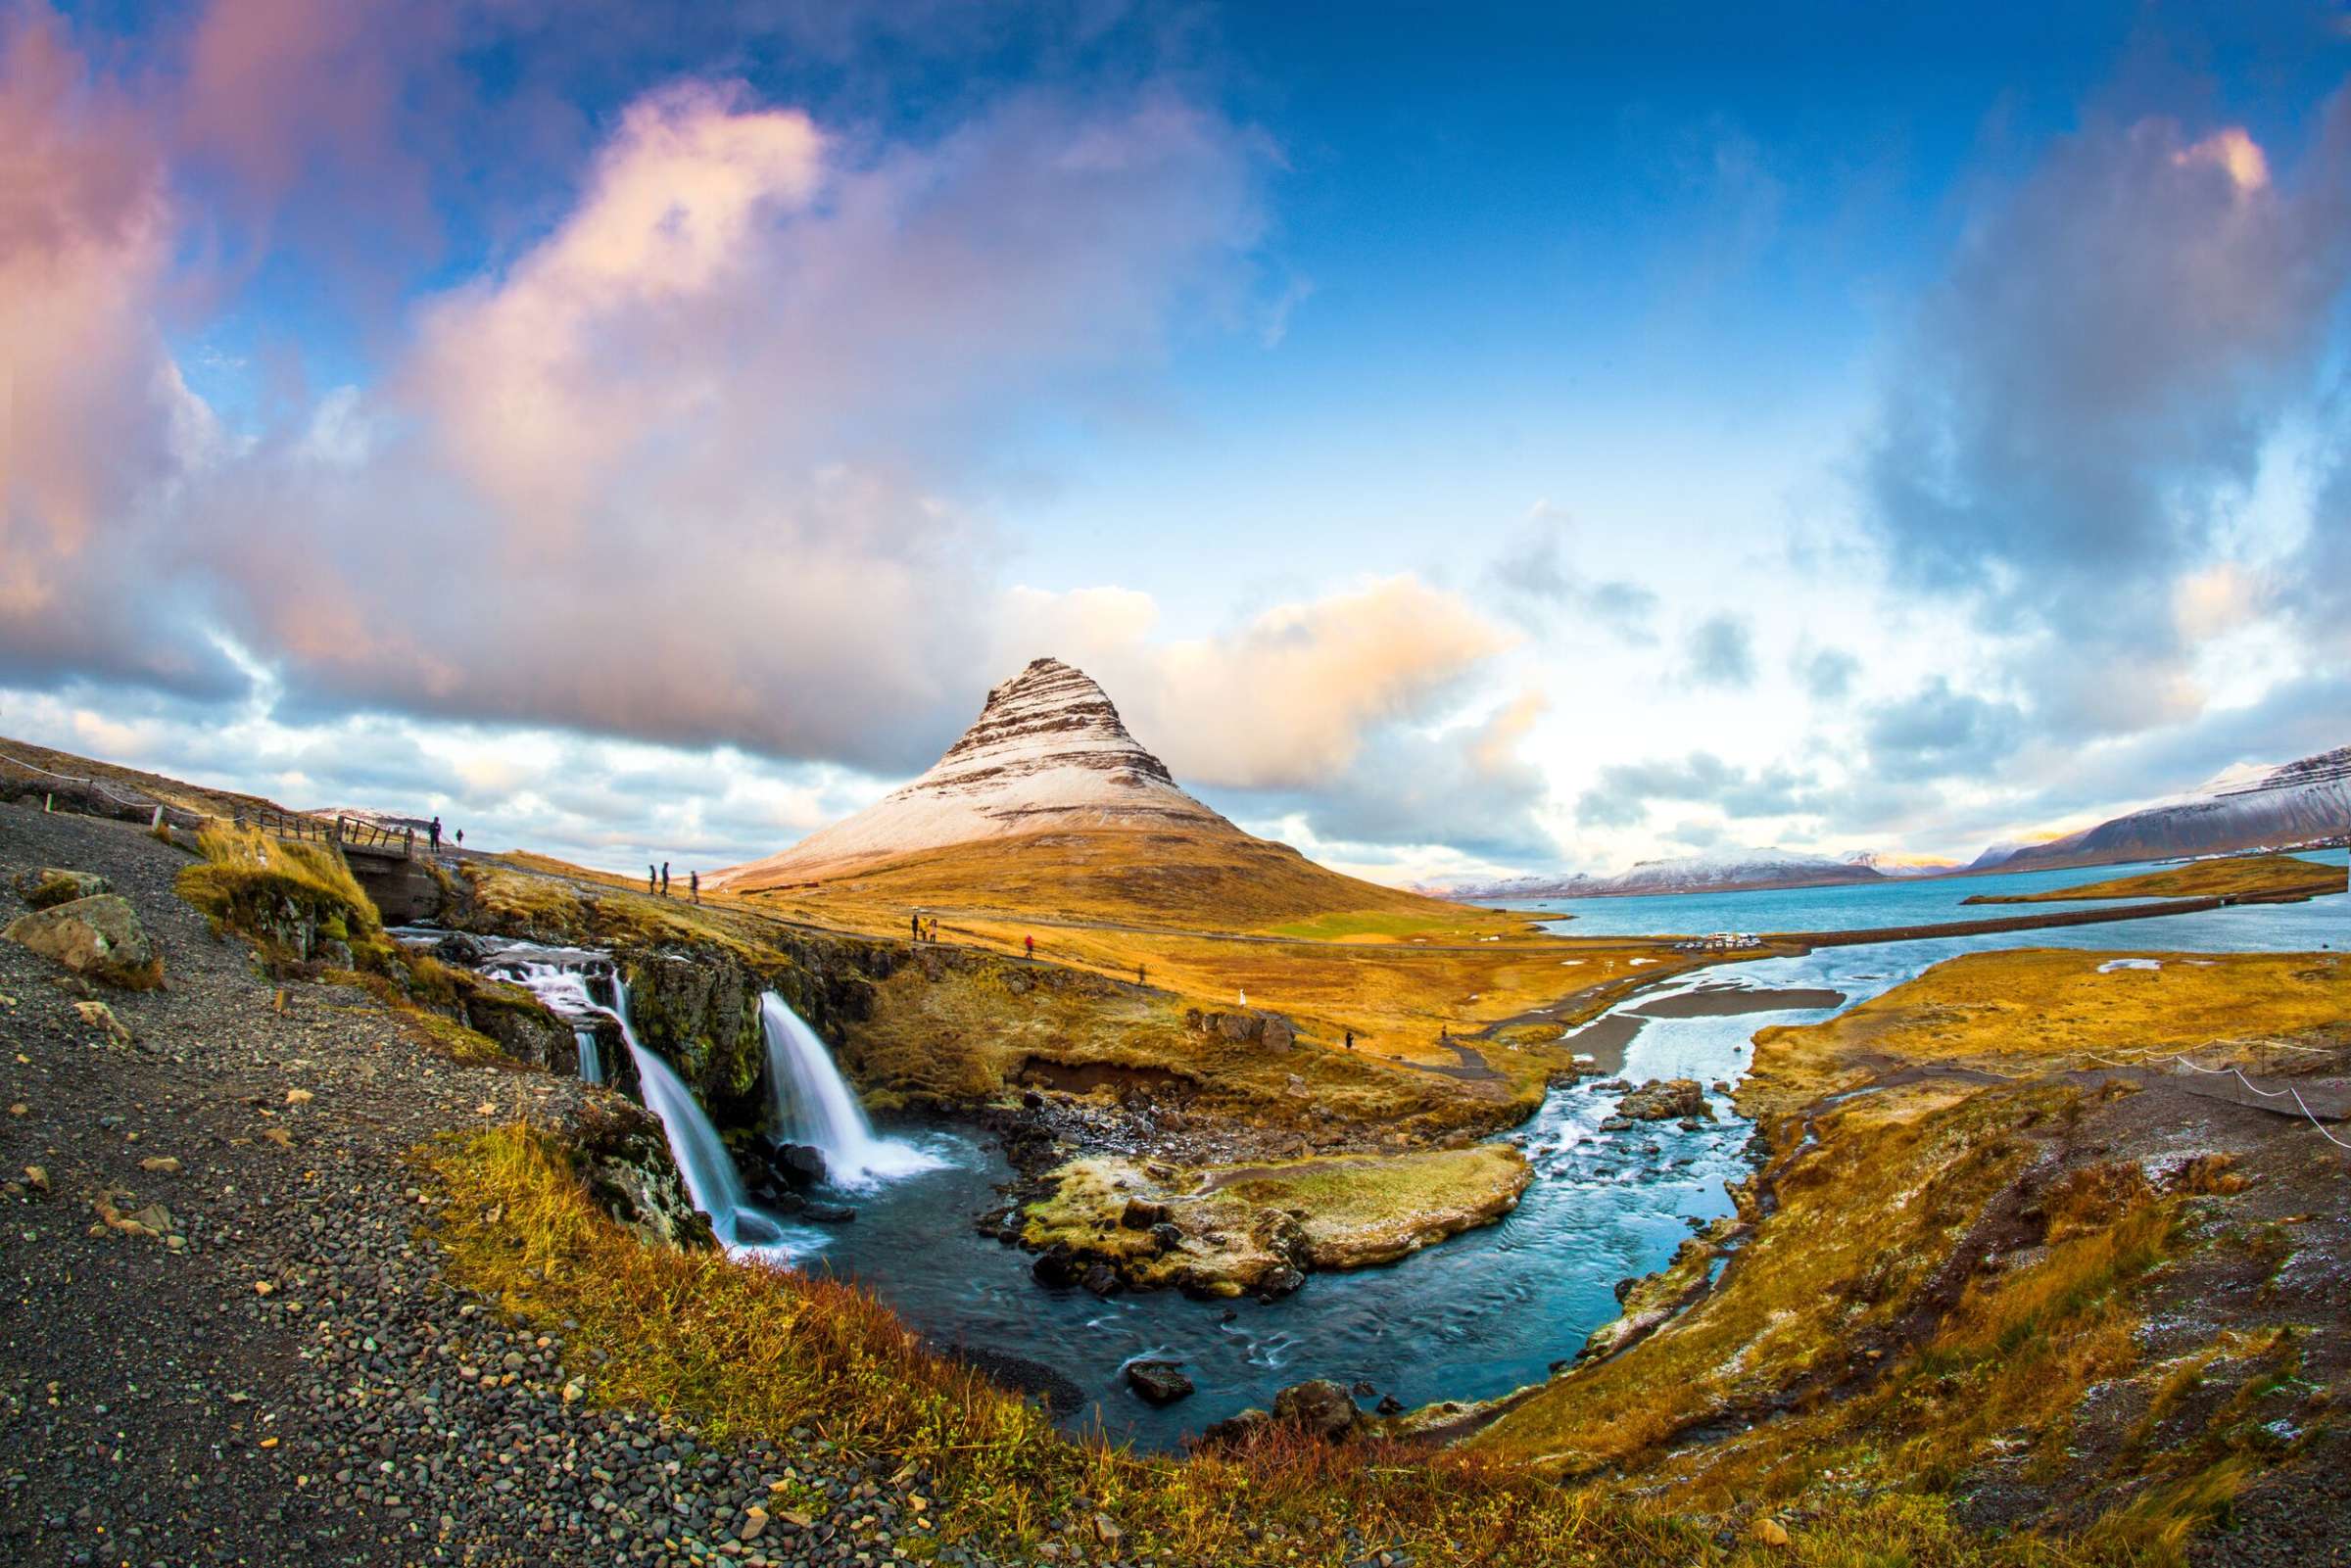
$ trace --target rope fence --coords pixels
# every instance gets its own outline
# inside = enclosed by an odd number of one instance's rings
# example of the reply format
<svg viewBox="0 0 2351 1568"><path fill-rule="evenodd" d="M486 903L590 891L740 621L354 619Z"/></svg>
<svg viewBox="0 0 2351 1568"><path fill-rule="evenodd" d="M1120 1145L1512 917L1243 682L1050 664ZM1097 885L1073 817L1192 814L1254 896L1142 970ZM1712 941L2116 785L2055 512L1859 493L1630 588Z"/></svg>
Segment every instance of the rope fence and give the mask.
<svg viewBox="0 0 2351 1568"><path fill-rule="evenodd" d="M348 817L325 818L270 810L239 811L231 818L175 806L134 790L127 793L99 779L57 772L0 750L0 765L88 792L122 808L195 831L210 823L232 821L239 827L250 825L275 837L332 842L344 848L412 859L414 851L414 830L394 829Z"/></svg>

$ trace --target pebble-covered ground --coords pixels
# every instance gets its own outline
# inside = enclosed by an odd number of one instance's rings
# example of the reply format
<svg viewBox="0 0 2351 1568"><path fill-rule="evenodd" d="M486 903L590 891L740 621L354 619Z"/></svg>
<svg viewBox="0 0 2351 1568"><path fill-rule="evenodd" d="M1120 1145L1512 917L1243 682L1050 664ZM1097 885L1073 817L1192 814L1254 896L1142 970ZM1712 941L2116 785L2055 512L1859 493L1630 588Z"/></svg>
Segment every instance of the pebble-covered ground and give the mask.
<svg viewBox="0 0 2351 1568"><path fill-rule="evenodd" d="M0 924L24 911L10 885L23 869L54 865L100 873L130 900L167 958L167 987L148 994L91 993L49 960L0 941L0 1560L13 1564L367 1563L870 1563L895 1561L932 1523L926 1474L864 1470L812 1445L712 1447L695 1428L598 1402L593 1360L508 1326L481 1302L441 1286L429 1223L439 1205L412 1154L436 1137L516 1115L560 1120L596 1090L541 1073L457 1066L412 1039L402 1022L362 993L312 984L278 988L255 973L242 942L217 940L170 889L184 856L128 825L0 804ZM130 1038L84 1018L76 1002L107 1004ZM935 1560L977 1564L979 1556L941 1547Z"/></svg>

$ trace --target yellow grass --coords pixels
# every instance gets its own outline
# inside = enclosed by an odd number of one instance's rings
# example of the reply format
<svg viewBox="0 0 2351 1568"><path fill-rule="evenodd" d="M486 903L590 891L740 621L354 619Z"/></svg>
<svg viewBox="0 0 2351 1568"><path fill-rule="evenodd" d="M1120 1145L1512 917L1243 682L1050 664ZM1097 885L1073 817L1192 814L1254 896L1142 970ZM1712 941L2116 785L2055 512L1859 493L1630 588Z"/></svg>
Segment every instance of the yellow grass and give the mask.
<svg viewBox="0 0 2351 1568"><path fill-rule="evenodd" d="M181 870L174 885L180 896L219 924L273 946L288 918L314 924L322 935L347 942L363 957L385 950L380 914L331 844L282 840L256 831L219 824L204 828L198 840L203 859Z"/></svg>
<svg viewBox="0 0 2351 1568"><path fill-rule="evenodd" d="M1601 1492L1561 1490L1483 1454L1417 1451L1378 1442L1332 1448L1274 1430L1232 1452L1176 1461L1063 1439L1034 1407L928 1352L870 1296L829 1280L644 1245L596 1210L559 1146L520 1124L444 1148L433 1160L451 1197L443 1233L453 1284L493 1295L511 1315L563 1331L572 1371L586 1381L590 1398L694 1417L724 1438L764 1438L795 1449L794 1427L827 1451L907 1467L934 1503L927 1513L939 1544L968 1544L1030 1561L1043 1544L1095 1534L1094 1516L1121 1533L1124 1560L1256 1565L1339 1565L1379 1547L1406 1548L1419 1561L1511 1567L1770 1562L1968 1568L2085 1561L2028 1540L1984 1543L1958 1530L1935 1498L1836 1499L1792 1525L1791 1548L1718 1551L1705 1525L1658 1504ZM919 1532L899 1539L918 1557L936 1552Z"/></svg>
<svg viewBox="0 0 2351 1568"><path fill-rule="evenodd" d="M1920 1063L1956 1064L2002 1072L2057 1070L2108 1062L2142 1063L2193 1048L2207 1066L2255 1041L2343 1025L2351 1017L2351 966L2338 954L2142 954L2028 949L1968 955L1942 963L1913 980L1819 1024L1770 1027L1757 1032L1755 1064L1739 1090L1738 1104L1750 1116L1784 1114L1826 1094L1856 1087L1889 1068ZM2102 965L2133 958L2155 961L2161 968L2099 971Z"/></svg>
<svg viewBox="0 0 2351 1568"><path fill-rule="evenodd" d="M1963 902L1973 905L2013 904L2131 898L2273 896L2287 893L2313 894L2345 889L2343 871L2289 855L2272 854L2205 861L2156 872L2025 894L1971 896Z"/></svg>
<svg viewBox="0 0 2351 1568"><path fill-rule="evenodd" d="M2005 1131L2020 1112L2011 1091L1974 1095L1924 1085L1877 1096L1820 1119L1817 1144L1797 1157L1777 1177L1778 1208L1742 1252L1723 1285L1678 1318L1614 1358L1559 1377L1473 1440L1473 1447L1569 1474L1651 1459L1683 1429L1772 1399L1851 1354L1907 1313L1991 1196L2011 1179L2029 1156Z"/></svg>
<svg viewBox="0 0 2351 1568"><path fill-rule="evenodd" d="M1394 1260L1431 1242L1499 1218L1512 1208L1530 1177L1525 1158L1513 1146L1490 1145L1394 1156L1358 1156L1174 1172L1154 1177L1148 1164L1108 1158L1076 1161L1056 1171L1054 1192L1028 1210L1025 1240L1034 1248L1063 1243L1084 1257L1111 1262L1129 1282L1149 1286L1179 1284L1214 1294L1239 1294L1287 1261L1278 1242L1287 1235L1301 1241L1317 1268L1349 1268ZM1163 1251L1146 1227L1123 1223L1130 1201L1162 1206L1184 1238L1179 1248Z"/></svg>

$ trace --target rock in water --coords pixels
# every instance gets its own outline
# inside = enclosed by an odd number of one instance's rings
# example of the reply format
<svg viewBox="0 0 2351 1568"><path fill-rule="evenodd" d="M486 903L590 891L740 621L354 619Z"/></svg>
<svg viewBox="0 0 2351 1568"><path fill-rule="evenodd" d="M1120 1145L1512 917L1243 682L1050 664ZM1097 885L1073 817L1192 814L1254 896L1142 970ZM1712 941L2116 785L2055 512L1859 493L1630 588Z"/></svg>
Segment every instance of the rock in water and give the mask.
<svg viewBox="0 0 2351 1568"><path fill-rule="evenodd" d="M770 1162L771 1167L778 1179L794 1189L805 1189L822 1183L826 1176L826 1166L823 1151L811 1144L782 1144L775 1149Z"/></svg>
<svg viewBox="0 0 2351 1568"><path fill-rule="evenodd" d="M1165 1405L1189 1396L1195 1391L1192 1381L1178 1369L1179 1363L1163 1360L1139 1360L1128 1364L1126 1370L1127 1381L1142 1399L1153 1405Z"/></svg>
<svg viewBox="0 0 2351 1568"><path fill-rule="evenodd" d="M1619 1117L1649 1120L1676 1119L1693 1117L1713 1120L1713 1113L1704 1098L1702 1085L1695 1079L1677 1078L1670 1080L1649 1080L1619 1101L1616 1111Z"/></svg>
<svg viewBox="0 0 2351 1568"><path fill-rule="evenodd" d="M78 974L126 989L149 990L162 983L163 965L129 902L117 894L100 894L69 901L24 917L9 925L0 934L52 959Z"/></svg>
<svg viewBox="0 0 2351 1568"><path fill-rule="evenodd" d="M15 879L15 888L30 907L37 911L79 899L111 892L111 884L106 879L95 874L58 868L38 868L22 874Z"/></svg>
<svg viewBox="0 0 2351 1568"><path fill-rule="evenodd" d="M712 885L759 885L816 875L877 856L1058 829L1161 828L1203 830L1240 837L1238 829L1179 788L1166 765L1132 738L1105 691L1083 673L1056 659L1042 658L991 691L978 719L930 771L864 811L810 835L785 852L706 879Z"/></svg>
<svg viewBox="0 0 2351 1568"><path fill-rule="evenodd" d="M1272 1413L1274 1420L1296 1425L1305 1432L1330 1442L1345 1441L1361 1424L1364 1417L1346 1389L1333 1381L1317 1379L1286 1387L1275 1396Z"/></svg>

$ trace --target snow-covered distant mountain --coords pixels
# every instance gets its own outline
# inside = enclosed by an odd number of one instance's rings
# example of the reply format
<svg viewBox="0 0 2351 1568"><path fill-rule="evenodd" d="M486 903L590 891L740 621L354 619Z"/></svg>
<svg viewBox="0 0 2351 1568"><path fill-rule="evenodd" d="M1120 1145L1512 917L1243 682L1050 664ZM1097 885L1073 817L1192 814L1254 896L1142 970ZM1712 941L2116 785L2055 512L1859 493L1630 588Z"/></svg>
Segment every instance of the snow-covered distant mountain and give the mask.
<svg viewBox="0 0 2351 1568"><path fill-rule="evenodd" d="M1838 857L1766 846L1642 862L1615 876L1522 877L1453 887L1447 896L1470 900L1532 899L1727 891L1872 882L1886 876L1865 856Z"/></svg>
<svg viewBox="0 0 2351 1568"><path fill-rule="evenodd" d="M2275 767L2235 766L2192 791L2124 814L2087 830L2044 842L2016 847L1995 859L1996 845L1968 868L2016 870L2103 864L2279 847L2342 835L2351 831L2351 745Z"/></svg>

